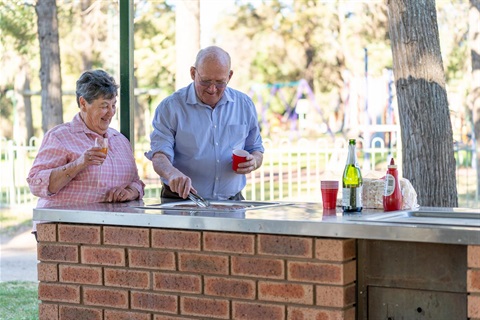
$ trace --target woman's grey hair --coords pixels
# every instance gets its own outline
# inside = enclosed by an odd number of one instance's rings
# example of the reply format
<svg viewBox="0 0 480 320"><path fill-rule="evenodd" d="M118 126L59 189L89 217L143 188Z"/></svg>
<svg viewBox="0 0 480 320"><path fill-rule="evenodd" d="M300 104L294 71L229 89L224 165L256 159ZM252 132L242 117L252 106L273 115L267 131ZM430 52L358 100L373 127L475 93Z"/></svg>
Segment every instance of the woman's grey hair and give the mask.
<svg viewBox="0 0 480 320"><path fill-rule="evenodd" d="M80 107L79 99L81 95L88 103L92 103L95 100L101 97L108 99L110 99L117 96L117 91L119 87L116 83L113 77L106 72L102 70L98 69L99 70L93 70L85 71L76 82L76 98L78 107Z"/></svg>

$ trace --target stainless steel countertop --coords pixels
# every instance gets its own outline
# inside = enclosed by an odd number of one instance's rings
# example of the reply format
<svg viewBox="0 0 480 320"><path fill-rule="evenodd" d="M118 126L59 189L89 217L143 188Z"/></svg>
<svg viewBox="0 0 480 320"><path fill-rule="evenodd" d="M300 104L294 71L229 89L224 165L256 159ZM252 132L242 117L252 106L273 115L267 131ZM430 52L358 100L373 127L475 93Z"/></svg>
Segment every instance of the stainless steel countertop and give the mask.
<svg viewBox="0 0 480 320"><path fill-rule="evenodd" d="M70 223L148 227L252 233L279 234L284 235L369 239L469 245L468 244L480 245L480 210L461 208L428 208L424 207L411 211L399 211L388 213L378 210L365 209L359 214L344 215L339 207L334 213L324 213L320 203L299 203L281 202L277 205L254 209L224 212L216 211L171 210L154 206L161 202L157 199L146 199L142 201L135 201L124 203L98 203L49 208L38 208L33 210L33 220Z"/></svg>

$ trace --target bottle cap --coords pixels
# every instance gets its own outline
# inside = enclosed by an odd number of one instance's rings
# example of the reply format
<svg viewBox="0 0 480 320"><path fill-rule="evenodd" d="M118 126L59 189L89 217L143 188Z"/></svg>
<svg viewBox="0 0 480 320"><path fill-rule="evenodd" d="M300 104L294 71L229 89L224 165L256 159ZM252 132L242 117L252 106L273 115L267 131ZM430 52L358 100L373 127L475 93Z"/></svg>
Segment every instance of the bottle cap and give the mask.
<svg viewBox="0 0 480 320"><path fill-rule="evenodd" d="M394 159L392 156L389 166L388 164L388 168L397 168L397 165L395 165L394 160Z"/></svg>

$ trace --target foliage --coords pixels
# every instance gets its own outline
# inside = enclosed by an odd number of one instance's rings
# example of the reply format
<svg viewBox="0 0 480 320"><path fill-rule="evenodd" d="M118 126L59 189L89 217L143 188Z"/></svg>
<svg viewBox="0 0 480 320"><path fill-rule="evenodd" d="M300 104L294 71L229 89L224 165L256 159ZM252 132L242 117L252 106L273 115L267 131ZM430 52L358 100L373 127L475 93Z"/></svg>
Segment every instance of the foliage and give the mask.
<svg viewBox="0 0 480 320"><path fill-rule="evenodd" d="M7 87L1 89L0 94L0 115L2 118L9 119L13 111L12 108L7 107L11 104L12 89L13 89L12 85L8 85Z"/></svg>
<svg viewBox="0 0 480 320"><path fill-rule="evenodd" d="M2 71L2 77L0 77L0 87L3 91L6 88L13 88L14 78L19 66L19 61L18 56L25 56L27 60L34 59L38 56L39 51L38 46L36 30L36 19L34 7L26 4L20 1L5 0L0 7L0 51L2 54L0 57L0 67ZM2 105L2 108L10 108L8 113L12 113L11 105Z"/></svg>
<svg viewBox="0 0 480 320"><path fill-rule="evenodd" d="M437 13L442 51L442 55L445 67L445 72L447 83L456 87L458 82L462 80L468 71L469 46L468 43L468 24L458 23L459 20L468 18L468 2L459 0L450 2L439 2L437 5Z"/></svg>
<svg viewBox="0 0 480 320"><path fill-rule="evenodd" d="M229 13L223 14L210 42L230 49L235 67L235 74L231 85L246 92L255 84L285 83L305 78L314 90L318 101L327 114L335 113L335 121L343 120L342 109L345 103L345 73L347 69L354 78L364 76L364 48L368 48L369 64L369 76L381 76L385 69L392 68L392 58L387 28L388 20L385 2L376 1L247 0L237 0ZM58 2L59 27L65 111L65 119L70 119L77 110L72 94L76 80L81 72L88 68L102 68L114 74L117 79L119 66L118 55L118 3L114 1L68 1ZM174 91L175 81L175 2L166 0L157 1L135 0L134 51L134 64L137 86L143 94L137 97L143 109L152 110L162 98ZM465 39L467 27L466 20L468 0L438 1L437 10L447 80L450 88L466 87L464 76L467 71L468 52ZM36 39L36 21L33 6L24 1L4 0L0 9L0 49L8 48L8 52L30 52L32 90L39 91L39 60ZM12 114L12 103L4 99L2 103L2 114ZM38 99L33 101L34 122L41 118ZM286 110L280 101L272 101L272 107L281 113ZM12 85L13 78L2 76L0 86ZM15 75L14 66L2 58L2 67L12 65L13 71L2 74Z"/></svg>
<svg viewBox="0 0 480 320"><path fill-rule="evenodd" d="M347 84L352 78L364 76L364 48L369 48L374 62L370 74L374 76L381 76L385 69L391 67L391 55L388 41L386 7L380 3L311 1L305 0L290 1L277 0L273 1L251 2L238 1L234 18L228 17L222 24L229 26L230 37L238 37L252 43L253 51L243 64L249 68L248 78L254 83L271 84L296 81L305 79L314 92L317 104L321 105L326 119L333 113L334 131L341 131L343 127L345 110L347 106L348 94L345 89ZM278 104L269 108L270 118L276 118L274 110L281 110L280 115L286 111ZM241 39L235 52L250 51Z"/></svg>
<svg viewBox="0 0 480 320"><path fill-rule="evenodd" d="M234 14L238 17L230 23L230 30L237 36L242 33L249 39L255 43L257 56L253 61L259 61L253 66L262 65L263 69L251 69L252 73L258 73L270 75L265 82L289 81L296 80L300 77L317 79L315 83L319 88L321 92L326 92L336 86L335 81L338 77L339 68L348 68L357 71L363 72L363 63L360 68L355 68L363 58L363 48L371 44L383 43L382 53L388 52L387 22L386 9L384 5L377 3L330 2L301 0L290 2L275 0L252 4L240 2ZM380 66L376 73L381 72L383 68L391 66L391 59L381 60L374 64ZM272 70L269 73L261 70Z"/></svg>
<svg viewBox="0 0 480 320"><path fill-rule="evenodd" d="M135 11L135 42L134 40L135 49L134 53L135 59L135 75L138 81L137 87L144 89L155 89L160 88L162 97L171 94L175 89L175 16L174 8L166 1L137 1ZM152 96L149 93L140 100L152 107Z"/></svg>
<svg viewBox="0 0 480 320"><path fill-rule="evenodd" d="M38 300L37 296L38 288L38 284L34 282L12 281L14 282L0 282L0 319L23 320L31 320L38 319Z"/></svg>
<svg viewBox="0 0 480 320"><path fill-rule="evenodd" d="M0 68L1 72L0 83L0 112L1 118L0 127L0 135L11 137L13 130L13 123L19 119L14 119L14 115L22 116L24 114L12 109L17 105L18 100L15 96L13 89L17 74L22 73L18 70L24 68L28 62L30 67L36 64L31 60L36 58L39 51L36 30L36 19L34 7L20 1L4 0L0 8L0 53Z"/></svg>
<svg viewBox="0 0 480 320"><path fill-rule="evenodd" d="M32 43L36 40L35 12L32 6L28 5L22 5L23 2L11 0L3 0L0 9L0 42L3 48L7 48L12 49L21 54L28 54L30 51Z"/></svg>

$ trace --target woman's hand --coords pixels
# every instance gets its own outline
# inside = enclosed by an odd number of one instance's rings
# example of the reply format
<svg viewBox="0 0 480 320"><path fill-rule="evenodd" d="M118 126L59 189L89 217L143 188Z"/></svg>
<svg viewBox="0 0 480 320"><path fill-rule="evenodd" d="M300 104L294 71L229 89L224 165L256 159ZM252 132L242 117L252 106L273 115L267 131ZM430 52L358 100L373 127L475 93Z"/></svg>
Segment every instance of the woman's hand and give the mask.
<svg viewBox="0 0 480 320"><path fill-rule="evenodd" d="M102 165L105 160L107 156L106 154L102 152L100 147L92 147L88 149L84 151L84 152L78 160L85 167L86 167L90 165Z"/></svg>
<svg viewBox="0 0 480 320"><path fill-rule="evenodd" d="M130 201L138 199L139 195L139 191L134 188L129 187L131 186L119 186L111 189L107 191L105 201L108 202L123 202Z"/></svg>
<svg viewBox="0 0 480 320"><path fill-rule="evenodd" d="M106 154L103 153L99 147L91 147L83 152L83 154L74 161L56 168L52 172L49 178L49 182L48 191L51 194L56 194L60 190L66 186L77 174L86 168L91 165L102 165L106 158Z"/></svg>

